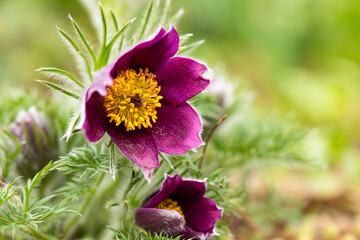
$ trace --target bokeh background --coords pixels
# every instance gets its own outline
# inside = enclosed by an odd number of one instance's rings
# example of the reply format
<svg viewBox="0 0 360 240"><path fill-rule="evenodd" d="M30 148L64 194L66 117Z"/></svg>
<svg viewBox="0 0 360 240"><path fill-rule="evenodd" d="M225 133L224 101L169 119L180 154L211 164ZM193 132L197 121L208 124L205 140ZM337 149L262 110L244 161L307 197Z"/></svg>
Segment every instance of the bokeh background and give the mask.
<svg viewBox="0 0 360 240"><path fill-rule="evenodd" d="M280 237L286 239L357 239L360 235L360 162L360 26L360 0L340 0L315 1L307 0L184 0L173 1L172 10L184 8L184 15L177 25L180 34L194 33L193 41L204 39L205 43L195 50L191 55L209 64L215 73L234 85L234 96L248 90L255 96L253 106L258 115L266 117L272 110L281 117L290 113L296 116L297 121L313 133L314 151L318 152L318 161L323 164L295 169L279 165L270 168L257 165L251 172L247 188L254 200L251 206L239 206L239 217L230 221L234 239L245 239L255 232L260 232L258 239ZM90 6L93 1L59 0L46 1L40 0L0 0L0 83L1 93L19 88L34 91L43 96L49 96L48 90L33 80L43 77L34 70L40 67L54 66L76 72L74 61L58 36L56 25L66 30L72 30L67 15L71 14L88 34L95 39L96 34L89 23L92 17L86 10L87 2ZM147 1L113 0L102 0L104 8L111 8L118 13L123 23L144 11ZM241 185L241 173L234 169L231 173L232 184ZM269 191L274 197L269 198Z"/></svg>

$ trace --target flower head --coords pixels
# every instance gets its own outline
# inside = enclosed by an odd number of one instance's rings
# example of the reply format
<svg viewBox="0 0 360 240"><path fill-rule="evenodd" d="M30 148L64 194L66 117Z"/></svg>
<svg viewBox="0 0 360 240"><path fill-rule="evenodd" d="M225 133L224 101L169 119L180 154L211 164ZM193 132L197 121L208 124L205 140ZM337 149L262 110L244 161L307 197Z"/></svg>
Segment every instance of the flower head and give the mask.
<svg viewBox="0 0 360 240"><path fill-rule="evenodd" d="M22 145L21 148L22 155L17 164L18 169L22 175L29 178L34 176L36 172L46 165L50 161L52 156L49 148L49 144L48 139L49 133L45 118L43 114L38 112L35 107L30 107L28 111L21 110L17 116L15 121L11 123L9 130Z"/></svg>
<svg viewBox="0 0 360 240"><path fill-rule="evenodd" d="M165 181L161 189L150 196L146 204L135 211L135 221L137 225L152 233L160 234L161 233L168 236L175 237L180 236L184 239L191 238L197 240L207 239L213 232L215 223L220 219L222 210L217 207L215 202L211 199L204 197L206 189L205 182L192 180L183 180L179 174L173 177L167 176Z"/></svg>
<svg viewBox="0 0 360 240"><path fill-rule="evenodd" d="M168 33L162 28L152 40L141 43L122 55L114 62L103 68L95 78L93 84L86 90L83 102L83 122L82 126L89 141L95 142L101 139L106 131L113 141L127 157L136 163L144 172L146 176L150 177L152 169L159 167L158 151L173 154L182 154L192 148L200 146L202 142L199 136L202 127L200 119L196 112L186 101L203 91L210 82L200 75L207 70L206 66L192 59L180 57L174 57L179 47L179 35L173 27Z"/></svg>

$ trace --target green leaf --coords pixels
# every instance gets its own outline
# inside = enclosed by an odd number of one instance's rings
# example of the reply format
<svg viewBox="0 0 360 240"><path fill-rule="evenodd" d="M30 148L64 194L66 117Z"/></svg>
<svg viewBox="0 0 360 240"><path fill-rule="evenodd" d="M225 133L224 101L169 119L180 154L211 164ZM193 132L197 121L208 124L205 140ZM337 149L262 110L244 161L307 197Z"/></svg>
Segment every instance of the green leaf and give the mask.
<svg viewBox="0 0 360 240"><path fill-rule="evenodd" d="M137 40L141 40L148 25L150 15L152 11L153 5L153 0L150 0L150 2L148 6L148 8L146 12L146 13L141 29L137 38Z"/></svg>
<svg viewBox="0 0 360 240"><path fill-rule="evenodd" d="M148 22L147 26L144 33L144 36L148 36L156 25L157 22L160 23L159 21L160 11L160 0L153 0L155 1L153 5L152 9Z"/></svg>
<svg viewBox="0 0 360 240"><path fill-rule="evenodd" d="M68 174L74 174L79 179L86 177L92 177L100 173L107 173L109 168L108 163L107 155L105 154L104 150L101 145L97 147L93 145L79 148L74 148L70 153L65 156L61 157L59 161L58 169Z"/></svg>
<svg viewBox="0 0 360 240"><path fill-rule="evenodd" d="M115 29L115 31L119 31L118 24L116 17L113 11L110 11L113 21Z"/></svg>
<svg viewBox="0 0 360 240"><path fill-rule="evenodd" d="M163 26L164 26L166 22L168 17L168 13L170 8L171 0L166 0L165 5L164 4L163 10L161 14L160 21L160 25Z"/></svg>
<svg viewBox="0 0 360 240"><path fill-rule="evenodd" d="M17 189L14 187L13 186L20 177L18 177L11 183L4 186L0 187L0 206L10 199L15 195Z"/></svg>
<svg viewBox="0 0 360 240"><path fill-rule="evenodd" d="M64 76L69 79L76 83L79 86L83 88L84 88L84 85L80 82L77 79L74 75L64 70L56 68L40 68L35 71L50 73L52 73L58 75Z"/></svg>
<svg viewBox="0 0 360 240"><path fill-rule="evenodd" d="M128 22L123 26L121 30L116 33L116 34L111 40L99 57L101 60L101 67L107 64L108 60L109 59L111 50L113 46L120 36L122 36L122 35L129 25L134 22L136 18L134 18Z"/></svg>
<svg viewBox="0 0 360 240"><path fill-rule="evenodd" d="M99 3L99 6L101 15L103 30L103 38L102 47L100 52L103 52L106 46L107 38L107 26L105 14L101 3Z"/></svg>
<svg viewBox="0 0 360 240"><path fill-rule="evenodd" d="M76 126L80 119L80 112L76 114L75 114L70 121L70 122L66 131L64 135L61 139L66 138L66 142L68 142L68 141L72 135Z"/></svg>
<svg viewBox="0 0 360 240"><path fill-rule="evenodd" d="M73 25L77 33L81 39L91 56L94 64L95 64L96 60L95 54L93 50L90 46L88 42L82 33L78 25L74 19L72 18L70 14L69 13L69 18Z"/></svg>
<svg viewBox="0 0 360 240"><path fill-rule="evenodd" d="M122 49L124 41L124 36L122 36L120 40L118 49L120 53L122 50Z"/></svg>
<svg viewBox="0 0 360 240"><path fill-rule="evenodd" d="M67 90L66 90L59 86L53 83L43 80L37 80L35 81L43 83L49 87L65 94L78 100L81 98L77 95Z"/></svg>
<svg viewBox="0 0 360 240"><path fill-rule="evenodd" d="M63 39L70 44L77 54L82 58L85 65L85 69L88 74L90 79L92 79L92 74L90 66L88 61L84 54L83 54L78 46L72 38L64 31L61 28L57 27L60 34Z"/></svg>
<svg viewBox="0 0 360 240"><path fill-rule="evenodd" d="M184 9L179 9L171 18L169 22L170 22L170 23L175 25L177 23L184 13Z"/></svg>
<svg viewBox="0 0 360 240"><path fill-rule="evenodd" d="M170 160L165 153L163 153L159 152L160 156L167 162L172 170L174 170L174 167Z"/></svg>
<svg viewBox="0 0 360 240"><path fill-rule="evenodd" d="M180 38L180 42L183 43L184 43L189 39L190 39L191 36L192 38L193 34L191 33L189 33L187 34L182 35L178 38Z"/></svg>
<svg viewBox="0 0 360 240"><path fill-rule="evenodd" d="M51 160L47 165L36 174L33 178L34 179L28 179L27 184L28 185L24 187L24 195L25 195L23 203L23 211L26 212L28 211L29 199L31 193L34 188L39 181L43 178L52 170L59 164L57 163L58 162L54 163Z"/></svg>
<svg viewBox="0 0 360 240"><path fill-rule="evenodd" d="M204 40L199 40L199 41L192 43L182 47L179 47L179 51L177 52L178 56L180 54L184 54L182 53L188 52L193 50L205 42Z"/></svg>

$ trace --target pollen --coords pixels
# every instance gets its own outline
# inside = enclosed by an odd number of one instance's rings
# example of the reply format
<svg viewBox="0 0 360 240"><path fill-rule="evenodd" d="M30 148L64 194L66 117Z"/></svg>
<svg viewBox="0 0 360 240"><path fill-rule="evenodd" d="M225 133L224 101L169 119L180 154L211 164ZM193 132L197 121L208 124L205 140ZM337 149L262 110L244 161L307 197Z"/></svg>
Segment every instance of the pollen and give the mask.
<svg viewBox="0 0 360 240"><path fill-rule="evenodd" d="M115 78L111 87L107 87L107 94L104 99L104 106L110 123L115 123L118 127L122 122L128 131L137 129L152 127L152 123L155 123L157 118L157 113L156 108L161 107L161 103L159 102L163 97L159 95L160 87L155 79L157 77L146 68L145 70L140 68L138 72L133 69L128 69L122 72Z"/></svg>
<svg viewBox="0 0 360 240"><path fill-rule="evenodd" d="M178 205L178 202L169 198L166 198L158 204L155 208L160 209L168 210L172 210L178 212L185 220L185 217L182 210L180 205ZM186 223L187 222L184 222L184 226Z"/></svg>

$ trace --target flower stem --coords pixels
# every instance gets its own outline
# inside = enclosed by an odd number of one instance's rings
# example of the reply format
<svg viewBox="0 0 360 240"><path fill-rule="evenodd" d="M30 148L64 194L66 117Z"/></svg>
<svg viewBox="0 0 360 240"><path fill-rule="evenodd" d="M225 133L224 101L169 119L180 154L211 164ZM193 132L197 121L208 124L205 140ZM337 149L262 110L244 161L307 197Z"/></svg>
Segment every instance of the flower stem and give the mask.
<svg viewBox="0 0 360 240"><path fill-rule="evenodd" d="M126 200L127 196L129 192L135 184L137 181L135 180L137 179L132 176L128 184L126 189L125 190L123 194L123 200Z"/></svg>
<svg viewBox="0 0 360 240"><path fill-rule="evenodd" d="M114 144L115 143L111 142L110 155L110 173L114 181L115 181L116 176L116 172L115 155L115 151Z"/></svg>
<svg viewBox="0 0 360 240"><path fill-rule="evenodd" d="M22 231L26 232L26 233L31 235L32 236L33 236L38 239L45 240L53 240L53 238L51 238L43 234L32 228L28 229L22 229Z"/></svg>
<svg viewBox="0 0 360 240"><path fill-rule="evenodd" d="M70 219L63 229L62 235L68 237L66 238L70 237L77 227L76 223L78 220L78 216L76 215ZM90 203L94 196L96 192L96 190L93 190L89 192L88 196L84 202L84 203L79 212L80 215L83 215ZM101 173L99 178L97 180L94 185L94 189L97 189L104 177L104 173Z"/></svg>
<svg viewBox="0 0 360 240"><path fill-rule="evenodd" d="M205 146L204 146L202 154L199 160L198 165L199 170L201 170L205 155L208 144L214 132L219 125L226 119L228 115L226 113L215 125L211 130L207 137L205 141Z"/></svg>

